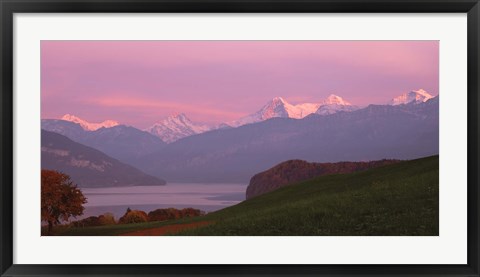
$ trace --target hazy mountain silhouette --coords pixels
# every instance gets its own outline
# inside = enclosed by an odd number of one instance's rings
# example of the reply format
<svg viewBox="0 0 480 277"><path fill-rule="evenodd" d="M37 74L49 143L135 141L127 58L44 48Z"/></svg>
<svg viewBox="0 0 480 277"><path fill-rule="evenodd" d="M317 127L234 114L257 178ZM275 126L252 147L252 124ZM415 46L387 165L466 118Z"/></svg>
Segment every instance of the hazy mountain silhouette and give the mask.
<svg viewBox="0 0 480 277"><path fill-rule="evenodd" d="M273 118L262 122L246 125L236 128L217 130L185 138L170 144L158 151L139 159L137 163L144 171L156 176L162 176L169 181L200 182L248 182L253 175L286 160L299 159L316 162L363 161L386 159L410 159L439 154L439 129L438 96L424 103L413 103L393 106L389 105L370 105L365 108L350 112L340 112L328 115L312 114L302 119L280 118Z"/></svg>
<svg viewBox="0 0 480 277"><path fill-rule="evenodd" d="M67 137L79 143L92 147L101 151L110 156L130 165L136 166L135 162L138 158L147 154L155 152L163 148L167 144L159 138L149 133L130 126L122 125L106 128L102 128L92 131L85 130L78 124L70 121L51 119L42 119L42 129L58 133Z"/></svg>
<svg viewBox="0 0 480 277"><path fill-rule="evenodd" d="M73 141L66 137L57 133L42 130L41 137L41 165L42 169L48 169L60 171L69 175L74 183L78 184L79 187L97 187L120 186L143 185L164 185L165 181L147 174L133 167L108 156L100 151Z"/></svg>

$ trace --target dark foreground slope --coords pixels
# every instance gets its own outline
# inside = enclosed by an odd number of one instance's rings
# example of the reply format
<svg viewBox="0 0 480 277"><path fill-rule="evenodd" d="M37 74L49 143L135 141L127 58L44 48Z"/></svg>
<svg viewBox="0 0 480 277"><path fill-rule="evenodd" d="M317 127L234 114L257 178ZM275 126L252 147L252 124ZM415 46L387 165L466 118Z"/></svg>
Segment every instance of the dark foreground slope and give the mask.
<svg viewBox="0 0 480 277"><path fill-rule="evenodd" d="M434 156L355 173L324 176L279 189L206 216L200 220L215 222L215 224L180 233L184 235L376 235L438 235L439 217L438 209L439 169L438 156Z"/></svg>

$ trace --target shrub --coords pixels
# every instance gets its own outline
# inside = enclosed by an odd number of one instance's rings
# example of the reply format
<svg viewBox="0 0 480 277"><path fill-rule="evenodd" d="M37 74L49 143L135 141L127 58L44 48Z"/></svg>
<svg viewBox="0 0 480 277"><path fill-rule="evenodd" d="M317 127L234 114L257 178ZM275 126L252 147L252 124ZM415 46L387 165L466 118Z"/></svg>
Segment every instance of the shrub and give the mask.
<svg viewBox="0 0 480 277"><path fill-rule="evenodd" d="M90 216L90 217L80 220L72 222L71 224L75 227L84 227L99 226L101 225L99 219L99 217L94 216Z"/></svg>
<svg viewBox="0 0 480 277"><path fill-rule="evenodd" d="M111 225L116 224L116 222L113 214L111 213L106 213L104 214L99 216L98 218L100 225Z"/></svg>
<svg viewBox="0 0 480 277"><path fill-rule="evenodd" d="M80 220L72 222L71 225L75 227L90 227L94 226L111 225L116 224L113 214L109 213L104 214L97 217L95 216L91 216L87 218Z"/></svg>
<svg viewBox="0 0 480 277"><path fill-rule="evenodd" d="M148 217L146 213L144 211L136 210L130 210L132 211L127 211L126 214L119 219L119 223L122 224L137 223L146 222L148 221Z"/></svg>
<svg viewBox="0 0 480 277"><path fill-rule="evenodd" d="M168 209L158 209L148 213L148 220L151 221L162 221L169 220L170 218L169 214L167 210Z"/></svg>
<svg viewBox="0 0 480 277"><path fill-rule="evenodd" d="M181 210L181 213L182 217L192 217L201 216L205 214L204 212L198 209L190 208L185 208Z"/></svg>
<svg viewBox="0 0 480 277"><path fill-rule="evenodd" d="M185 217L192 217L197 216L204 215L204 212L200 210L191 208L185 208L181 210L180 210L173 208L169 208L167 209L159 209L149 212L148 216L148 220L151 221L161 221L179 219Z"/></svg>

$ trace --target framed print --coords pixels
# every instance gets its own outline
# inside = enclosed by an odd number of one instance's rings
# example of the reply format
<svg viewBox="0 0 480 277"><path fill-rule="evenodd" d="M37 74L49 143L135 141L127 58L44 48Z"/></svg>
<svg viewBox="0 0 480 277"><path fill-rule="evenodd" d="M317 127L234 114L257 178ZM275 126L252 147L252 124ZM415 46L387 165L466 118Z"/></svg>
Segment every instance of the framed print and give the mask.
<svg viewBox="0 0 480 277"><path fill-rule="evenodd" d="M2 1L1 194L1 276L40 275L255 275L437 275L478 276L478 120L479 116L478 81L478 1L379 1L289 1L40 1Z"/></svg>

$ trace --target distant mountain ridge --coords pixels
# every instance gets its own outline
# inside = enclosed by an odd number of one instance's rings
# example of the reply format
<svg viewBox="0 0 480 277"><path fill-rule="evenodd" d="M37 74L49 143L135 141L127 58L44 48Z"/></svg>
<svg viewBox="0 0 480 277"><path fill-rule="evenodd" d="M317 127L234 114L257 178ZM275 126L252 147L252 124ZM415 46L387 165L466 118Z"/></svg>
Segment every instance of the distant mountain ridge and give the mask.
<svg viewBox="0 0 480 277"><path fill-rule="evenodd" d="M253 175L286 160L299 159L318 162L363 161L386 159L411 159L439 154L439 110L438 96L425 102L399 105L372 105L350 112L341 112L325 115L312 114L301 119L275 118L252 124L245 125L235 128L216 130L184 138L168 145L157 152L144 156L137 165L146 172L163 177L170 181L185 182L248 182Z"/></svg>
<svg viewBox="0 0 480 277"><path fill-rule="evenodd" d="M236 120L219 124L211 125L195 122L189 119L185 113L180 113L174 114L162 120L143 130L159 138L164 142L171 143L183 138L218 129L233 128L249 124L261 122L273 118L286 118L301 119L312 114L327 115L339 112L351 112L360 109L361 107L354 105L335 94L331 94L327 98L315 103L307 103L291 104L281 97L275 97L256 112ZM425 102L433 98L429 93L422 89L409 91L390 100L386 105L399 105L413 103L417 104ZM71 114L66 114L60 119L79 124L86 131L95 131L104 128L108 129L120 125L117 121L111 120L106 120L100 123L92 123ZM66 135L70 137L68 133L62 133Z"/></svg>
<svg viewBox="0 0 480 277"><path fill-rule="evenodd" d="M186 137L218 129L233 127L238 127L243 125L255 123L278 117L283 118L291 118L300 119L314 113L325 114L331 114L340 111L352 111L358 108L352 105L338 96L332 94L324 100L318 103L304 103L293 105L289 103L281 97L276 97L263 106L259 111L235 121L227 122L217 125L209 125L193 122L183 113L172 115L144 130L160 138L167 143L171 143Z"/></svg>
<svg viewBox="0 0 480 277"><path fill-rule="evenodd" d="M364 162L349 162L327 163L312 163L301 160L290 160L279 164L263 172L255 174L251 179L246 191L246 200L298 182L303 181L322 176L333 174L337 174L350 173L369 169L400 162L399 160L383 160Z"/></svg>
<svg viewBox="0 0 480 277"><path fill-rule="evenodd" d="M79 187L96 187L150 185L166 185L165 181L157 177L150 176L135 168L110 157L100 151L78 143L64 136L57 133L42 130L41 137L41 168L60 171L69 175L74 183L78 184Z"/></svg>

